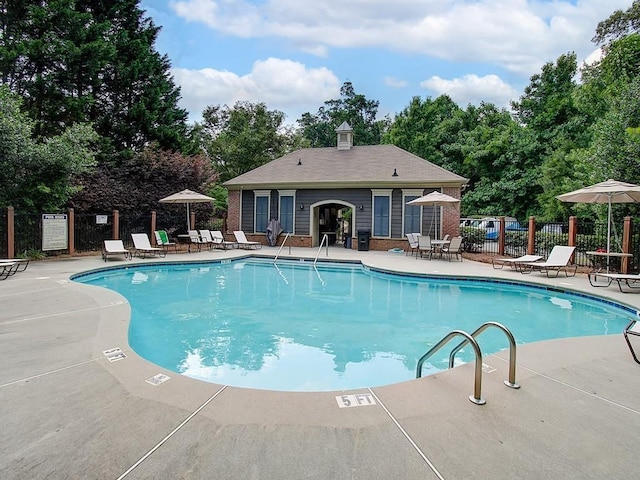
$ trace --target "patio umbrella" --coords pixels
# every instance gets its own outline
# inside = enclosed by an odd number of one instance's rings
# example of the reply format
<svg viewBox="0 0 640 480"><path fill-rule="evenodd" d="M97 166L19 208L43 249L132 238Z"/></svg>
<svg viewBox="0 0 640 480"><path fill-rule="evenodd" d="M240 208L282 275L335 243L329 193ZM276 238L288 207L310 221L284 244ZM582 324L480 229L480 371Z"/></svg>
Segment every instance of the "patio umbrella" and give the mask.
<svg viewBox="0 0 640 480"><path fill-rule="evenodd" d="M186 189L185 190L175 193L159 200L160 203L182 204L186 204L187 231L190 229L190 222L189 205L192 203L203 203L212 202L216 199L199 193Z"/></svg>
<svg viewBox="0 0 640 480"><path fill-rule="evenodd" d="M423 196L407 202L407 205L422 206L437 206L442 207L448 205L456 207L460 204L460 199L455 198L445 194L437 191L432 192ZM438 238L437 229L436 230L436 238ZM433 225L433 216L431 221Z"/></svg>
<svg viewBox="0 0 640 480"><path fill-rule="evenodd" d="M640 186L610 179L603 182L557 196L556 198L564 202L585 203L608 204L607 241L607 253L610 253L611 207L612 203L629 203L640 202ZM609 257L607 257L607 269L609 265Z"/></svg>

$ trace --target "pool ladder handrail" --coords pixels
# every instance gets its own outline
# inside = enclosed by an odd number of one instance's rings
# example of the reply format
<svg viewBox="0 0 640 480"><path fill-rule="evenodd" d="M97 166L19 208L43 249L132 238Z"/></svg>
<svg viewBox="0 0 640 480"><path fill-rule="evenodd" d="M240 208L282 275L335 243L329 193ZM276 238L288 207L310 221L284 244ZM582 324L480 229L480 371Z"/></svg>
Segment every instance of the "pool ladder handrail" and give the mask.
<svg viewBox="0 0 640 480"><path fill-rule="evenodd" d="M509 379L504 381L505 386L515 389L519 389L520 385L515 381L516 363L516 346L514 337L508 328L496 322L486 322L476 329L472 334L459 330L452 331L420 358L418 361L416 372L416 378L420 378L422 374L422 367L425 361L453 338L457 336L463 336L465 339L452 350L449 357L449 368L453 368L455 355L467 344L471 344L475 353L475 371L474 394L469 396L469 400L476 404L481 405L487 403L481 396L482 368L482 353L475 337L490 327L495 327L500 329L506 335L510 345L509 372Z"/></svg>
<svg viewBox="0 0 640 480"><path fill-rule="evenodd" d="M275 264L285 244L290 237L291 236L291 232L287 232L285 236L276 255L274 259L274 264ZM291 245L287 246L289 247L289 255L291 255Z"/></svg>
<svg viewBox="0 0 640 480"><path fill-rule="evenodd" d="M329 242L328 235L325 233L322 238L321 243L318 250L314 260L314 267L317 262L319 256L323 246L326 242L326 255L328 258L329 254Z"/></svg>
<svg viewBox="0 0 640 480"><path fill-rule="evenodd" d="M515 339L511 331L503 325L497 322L490 321L483 324L470 334L474 339L485 330L488 328L493 327L497 328L503 332L509 341L509 348L510 352L509 359L509 375L508 380L504 380L504 384L510 388L519 389L520 385L516 381L516 344ZM454 357L464 346L468 344L468 340L464 340L451 351L449 358L449 368L453 368L454 364Z"/></svg>
<svg viewBox="0 0 640 480"><path fill-rule="evenodd" d="M479 346L476 340L466 332L461 330L454 330L448 334L418 360L416 371L416 378L421 378L422 371L422 367L425 361L439 350L454 337L459 336L463 336L467 342L471 344L475 353L475 369L474 392L468 399L473 403L479 405L483 405L487 402L481 397L482 367L482 354Z"/></svg>

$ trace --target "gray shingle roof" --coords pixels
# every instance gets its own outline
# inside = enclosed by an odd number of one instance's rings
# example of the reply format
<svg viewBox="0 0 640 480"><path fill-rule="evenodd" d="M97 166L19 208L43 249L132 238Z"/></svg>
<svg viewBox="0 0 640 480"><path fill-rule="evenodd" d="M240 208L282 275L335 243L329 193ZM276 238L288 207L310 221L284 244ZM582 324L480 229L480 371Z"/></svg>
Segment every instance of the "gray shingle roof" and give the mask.
<svg viewBox="0 0 640 480"><path fill-rule="evenodd" d="M354 146L349 150L339 150L335 147L301 149L279 158L224 183L229 189L246 188L355 188L369 187L388 188L420 188L444 186L460 186L467 183L467 179L393 145ZM395 169L398 175L392 176Z"/></svg>

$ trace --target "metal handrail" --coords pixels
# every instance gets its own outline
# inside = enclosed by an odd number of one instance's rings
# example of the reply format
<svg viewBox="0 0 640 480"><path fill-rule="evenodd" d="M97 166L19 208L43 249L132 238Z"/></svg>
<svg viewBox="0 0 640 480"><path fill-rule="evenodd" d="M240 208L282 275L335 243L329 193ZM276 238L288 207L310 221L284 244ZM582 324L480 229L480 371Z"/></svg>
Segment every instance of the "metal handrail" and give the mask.
<svg viewBox="0 0 640 480"><path fill-rule="evenodd" d="M328 235L325 233L322 238L322 240L314 260L314 267L316 263L321 250L326 240L326 255L328 258L329 254L329 248L328 250L329 244Z"/></svg>
<svg viewBox="0 0 640 480"><path fill-rule="evenodd" d="M418 360L416 372L416 378L421 378L423 363L443 346L451 339L456 336L462 336L472 345L475 352L476 359L475 362L475 370L474 393L468 397L472 403L479 405L485 404L486 402L481 396L482 366L482 354L479 346L476 340L466 332L459 330L454 330L448 334Z"/></svg>
<svg viewBox="0 0 640 480"><path fill-rule="evenodd" d="M274 259L274 265L277 260L286 242L289 238L292 235L290 234L292 233L288 232L283 240L283 241ZM291 253L291 247L289 244L289 256Z"/></svg>
<svg viewBox="0 0 640 480"><path fill-rule="evenodd" d="M508 387L516 389L520 388L520 385L516 383L515 377L516 375L516 345L514 337L508 328L501 324L496 322L486 322L476 329L471 335L474 339L476 337L485 330L490 327L495 327L504 332L508 339L510 348L509 365L509 378L503 382ZM449 368L453 368L455 355L468 343L468 340L464 340L451 351L449 358Z"/></svg>

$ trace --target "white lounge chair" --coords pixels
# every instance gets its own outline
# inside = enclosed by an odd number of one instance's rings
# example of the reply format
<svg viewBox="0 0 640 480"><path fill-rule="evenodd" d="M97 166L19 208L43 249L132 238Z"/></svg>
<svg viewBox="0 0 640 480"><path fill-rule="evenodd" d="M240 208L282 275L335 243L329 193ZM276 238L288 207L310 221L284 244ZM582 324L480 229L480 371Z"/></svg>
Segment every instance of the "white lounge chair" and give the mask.
<svg viewBox="0 0 640 480"><path fill-rule="evenodd" d="M164 230L155 230L154 233L157 246L164 248L168 253L169 248L172 246L177 254L177 244L170 241L167 232Z"/></svg>
<svg viewBox="0 0 640 480"><path fill-rule="evenodd" d="M640 362L637 357L634 350L628 337L630 335L636 336L640 336L640 321L634 319L630 321L630 322L625 328L623 332L624 337L633 357L634 361L640 364Z"/></svg>
<svg viewBox="0 0 640 480"><path fill-rule="evenodd" d="M243 231L233 231L234 235L236 239L239 248L250 249L257 249L262 247L262 244L260 242L248 241Z"/></svg>
<svg viewBox="0 0 640 480"><path fill-rule="evenodd" d="M570 261L575 249L575 246L567 246L555 245L546 260L541 262L527 262L519 264L520 270L521 273L526 274L533 272L535 269L546 273L547 277L550 277L549 272L556 271L556 278L562 270L567 277L576 275L577 269L577 265L569 265Z"/></svg>
<svg viewBox="0 0 640 480"><path fill-rule="evenodd" d="M237 248L238 246L237 242L227 241L225 240L223 235L221 231L210 231L213 241L214 247L224 249L228 249Z"/></svg>
<svg viewBox="0 0 640 480"><path fill-rule="evenodd" d="M26 270L27 266L28 266L31 259L29 258L12 258L10 259L0 259L0 263L6 263L8 262L17 263L16 269L14 273L21 272L25 270Z"/></svg>
<svg viewBox="0 0 640 480"><path fill-rule="evenodd" d="M19 263L14 261L5 261L0 263L0 280L3 280L17 273L19 267Z"/></svg>
<svg viewBox="0 0 640 480"><path fill-rule="evenodd" d="M207 246L210 250L214 248L216 246L213 238L210 231L208 230L199 230L199 234L201 239L202 244Z"/></svg>
<svg viewBox="0 0 640 480"><path fill-rule="evenodd" d="M595 287L607 287L611 285L611 283L615 281L618 285L619 289L622 293L629 293L622 289L622 284L624 284L630 289L640 288L640 274L603 273L593 272L588 274L590 284ZM599 276L603 278L604 282L599 285L598 281Z"/></svg>
<svg viewBox="0 0 640 480"><path fill-rule="evenodd" d="M519 265L523 263L529 263L536 262L542 259L542 256L536 255L525 255L515 258L492 258L492 265L494 269L502 269L505 265L509 265L512 268L519 270Z"/></svg>
<svg viewBox="0 0 640 480"><path fill-rule="evenodd" d="M124 247L122 240L104 240L104 243L102 253L102 257L105 262L107 261L109 256L114 255L124 255L125 259L132 260L132 255L130 251Z"/></svg>
<svg viewBox="0 0 640 480"><path fill-rule="evenodd" d="M155 247L151 247L148 235L145 233L132 233L131 236L133 241L134 247L133 255L141 256L143 259L147 254L154 255L158 255L163 257L167 254L163 248Z"/></svg>
<svg viewBox="0 0 640 480"><path fill-rule="evenodd" d="M418 255L418 247L419 245L418 240L419 234L417 233L407 233L406 236L409 246L407 253L407 255Z"/></svg>

